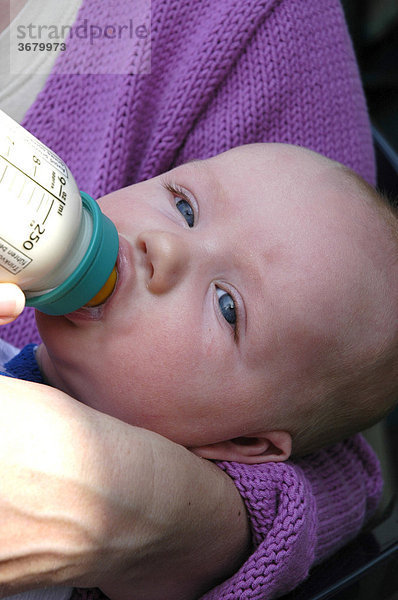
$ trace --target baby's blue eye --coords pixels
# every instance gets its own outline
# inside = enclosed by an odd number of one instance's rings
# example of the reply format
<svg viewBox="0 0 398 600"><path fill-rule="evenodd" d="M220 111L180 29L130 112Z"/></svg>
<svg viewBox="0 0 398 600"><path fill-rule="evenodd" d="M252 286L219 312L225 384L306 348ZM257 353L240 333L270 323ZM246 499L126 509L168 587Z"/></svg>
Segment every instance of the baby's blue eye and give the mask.
<svg viewBox="0 0 398 600"><path fill-rule="evenodd" d="M191 229L194 225L194 211L192 207L187 200L183 199L177 199L179 200L175 203L177 208L183 216L187 223Z"/></svg>
<svg viewBox="0 0 398 600"><path fill-rule="evenodd" d="M217 287L216 289L220 308L221 312L223 316L229 324L235 326L236 322L236 314L235 303L232 297L229 293L224 290Z"/></svg>

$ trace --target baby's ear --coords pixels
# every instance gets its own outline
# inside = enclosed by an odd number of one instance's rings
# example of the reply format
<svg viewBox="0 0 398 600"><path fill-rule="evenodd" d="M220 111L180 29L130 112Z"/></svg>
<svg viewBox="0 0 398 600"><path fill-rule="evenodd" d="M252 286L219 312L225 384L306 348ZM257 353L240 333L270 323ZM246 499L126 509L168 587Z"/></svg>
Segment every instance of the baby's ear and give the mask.
<svg viewBox="0 0 398 600"><path fill-rule="evenodd" d="M203 458L217 460L231 461L249 464L263 463L268 462L280 462L288 459L291 453L292 442L290 433L283 431L273 431L269 432L262 432L217 443L196 447L188 448L195 454Z"/></svg>

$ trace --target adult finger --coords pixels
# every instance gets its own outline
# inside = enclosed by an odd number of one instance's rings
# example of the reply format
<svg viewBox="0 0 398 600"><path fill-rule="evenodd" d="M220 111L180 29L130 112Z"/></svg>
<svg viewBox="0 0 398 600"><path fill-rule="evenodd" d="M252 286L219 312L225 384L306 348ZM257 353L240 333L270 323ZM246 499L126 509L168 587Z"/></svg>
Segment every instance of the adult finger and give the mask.
<svg viewBox="0 0 398 600"><path fill-rule="evenodd" d="M23 310L25 306L25 297L21 289L16 285L12 283L0 283L0 326L11 322L16 319Z"/></svg>

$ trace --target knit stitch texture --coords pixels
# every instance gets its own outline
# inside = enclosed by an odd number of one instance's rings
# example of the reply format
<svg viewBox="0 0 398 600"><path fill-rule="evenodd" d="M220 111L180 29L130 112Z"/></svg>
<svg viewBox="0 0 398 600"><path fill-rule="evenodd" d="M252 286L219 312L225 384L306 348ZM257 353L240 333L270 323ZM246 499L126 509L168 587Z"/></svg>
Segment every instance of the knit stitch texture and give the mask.
<svg viewBox="0 0 398 600"><path fill-rule="evenodd" d="M82 53L78 38L69 40L44 88L25 117L24 125L64 159L81 189L96 197L156 175L192 158L205 158L241 144L256 142L284 142L305 146L349 166L373 184L375 175L370 127L354 54L338 0L200 0L152 0L151 48L143 39L117 46L115 53L105 54L97 44ZM255 465L219 464L234 480L245 501L253 535L254 553L235 575L204 596L205 600L275 598L302 582L311 567L356 535L377 503L382 485L375 457L359 436L298 463ZM84 0L76 23L125 23L135 0L112 2ZM26 342L39 340L31 309L13 324L2 329L4 338L21 348ZM118 61L128 75L85 75L92 65L106 66L107 61ZM79 590L73 597L88 600L103 598L99 591ZM147 60L150 51L151 74L136 75L138 62ZM65 65L76 68L76 74L64 75Z"/></svg>

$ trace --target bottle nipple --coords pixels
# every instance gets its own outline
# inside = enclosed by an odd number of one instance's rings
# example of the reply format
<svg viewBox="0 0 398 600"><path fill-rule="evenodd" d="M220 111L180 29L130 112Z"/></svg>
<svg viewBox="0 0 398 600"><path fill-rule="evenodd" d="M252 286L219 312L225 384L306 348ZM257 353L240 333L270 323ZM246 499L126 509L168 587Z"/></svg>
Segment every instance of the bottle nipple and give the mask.
<svg viewBox="0 0 398 600"><path fill-rule="evenodd" d="M107 300L114 290L116 284L117 278L117 270L115 265L108 279L104 285L101 289L90 301L85 304L89 307L94 307L99 305L103 303Z"/></svg>

